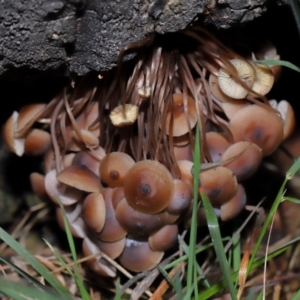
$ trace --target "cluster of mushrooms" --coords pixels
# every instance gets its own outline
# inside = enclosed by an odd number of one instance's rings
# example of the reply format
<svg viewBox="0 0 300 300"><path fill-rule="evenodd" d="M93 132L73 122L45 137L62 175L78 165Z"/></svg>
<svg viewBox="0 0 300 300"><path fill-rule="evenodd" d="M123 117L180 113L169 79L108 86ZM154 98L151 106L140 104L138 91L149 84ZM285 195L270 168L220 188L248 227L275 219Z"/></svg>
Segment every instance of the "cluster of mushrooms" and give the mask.
<svg viewBox="0 0 300 300"><path fill-rule="evenodd" d="M195 132L199 129L201 156L200 184L210 200L218 217L225 222L241 212L246 204L246 193L241 183L255 173L264 156L270 155L291 132L294 125L294 113L288 101L268 100L265 95L269 92L278 74L278 68L258 64L250 58L242 57L222 44L211 34L200 28L190 28L177 35L181 41L167 48L159 38L151 37L139 43L127 46L121 51L117 66L114 71L99 75L96 79L85 78L66 88L48 104L32 104L24 106L19 112L14 112L4 126L3 135L9 148L19 156L25 154L43 156L44 174L32 173L30 177L33 189L40 197L50 199L57 204L56 213L59 224L64 227L62 210L58 198L64 207L73 235L83 240L83 255L104 253L131 271L138 272L152 269L162 260L165 251L176 245L178 234L181 229L189 226L193 199L193 168L195 140ZM96 272L104 276L116 276L116 268L99 256L88 261L89 266ZM205 224L205 214L200 205L198 213L199 226ZM125 62L123 58L129 51L137 51L135 58ZM277 59L274 51L263 53Z"/></svg>

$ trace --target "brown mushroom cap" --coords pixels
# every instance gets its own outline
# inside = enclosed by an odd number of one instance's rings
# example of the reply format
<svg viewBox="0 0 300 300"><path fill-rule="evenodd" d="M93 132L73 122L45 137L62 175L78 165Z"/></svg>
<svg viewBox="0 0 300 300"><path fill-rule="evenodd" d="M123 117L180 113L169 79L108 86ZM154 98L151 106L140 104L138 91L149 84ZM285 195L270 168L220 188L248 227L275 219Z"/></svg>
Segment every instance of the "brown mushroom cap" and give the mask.
<svg viewBox="0 0 300 300"><path fill-rule="evenodd" d="M154 251L165 251L171 248L175 245L177 241L178 231L178 225L174 224L175 225L167 225L150 235L148 240L150 248Z"/></svg>
<svg viewBox="0 0 300 300"><path fill-rule="evenodd" d="M99 138L92 132L88 130L84 129L79 129L80 133L80 137L75 130L72 130L71 133L72 136L75 141L79 143L84 143L87 148L89 148L93 149L98 147L99 145Z"/></svg>
<svg viewBox="0 0 300 300"><path fill-rule="evenodd" d="M238 184L236 194L226 203L221 206L220 211L220 218L224 221L230 220L231 219L238 215L242 210L245 207L247 199L245 191L242 185Z"/></svg>
<svg viewBox="0 0 300 300"><path fill-rule="evenodd" d="M87 234L87 228L85 223L81 217L79 215L78 217L71 221L69 219L69 224L70 230L73 236L79 238L84 238ZM59 226L64 230L65 230L64 220L63 215L63 213L60 207L57 207L56 211L56 215ZM67 217L68 218L68 215L66 215Z"/></svg>
<svg viewBox="0 0 300 300"><path fill-rule="evenodd" d="M242 141L235 143L228 148L223 154L221 158L223 162L223 166L224 166L231 170L236 176L238 181L244 180L250 177L255 173L259 166L262 160L262 152L260 148L256 144L246 141Z"/></svg>
<svg viewBox="0 0 300 300"><path fill-rule="evenodd" d="M113 152L106 155L101 162L100 167L100 179L111 187L122 186L129 170L135 163L132 157L125 153L121 152Z"/></svg>
<svg viewBox="0 0 300 300"><path fill-rule="evenodd" d="M18 130L19 130L25 127L27 123L29 123L34 117L36 115L47 105L43 103L35 103L37 104L32 104L26 105L21 108L19 112L18 126Z"/></svg>
<svg viewBox="0 0 300 300"><path fill-rule="evenodd" d="M228 140L224 134L217 132L211 131L206 133L205 137L208 151L211 157L213 163L214 162L219 162L223 153L224 153L229 146L230 144Z"/></svg>
<svg viewBox="0 0 300 300"><path fill-rule="evenodd" d="M94 241L101 251L107 255L112 259L115 259L120 256L124 249L126 240L126 237L114 242L105 242L98 239L99 240Z"/></svg>
<svg viewBox="0 0 300 300"><path fill-rule="evenodd" d="M90 193L84 200L82 208L82 212L83 218L87 225L93 230L97 232L99 232L103 229L105 221L105 216L106 212L104 199L101 193Z"/></svg>
<svg viewBox="0 0 300 300"><path fill-rule="evenodd" d="M192 190L193 186L193 177L191 172L194 164L193 163L192 161L184 160L178 160L177 163L181 173L180 179L187 183L190 187Z"/></svg>
<svg viewBox="0 0 300 300"><path fill-rule="evenodd" d="M111 188L106 188L103 193L105 205L106 214L105 217L105 221L103 229L98 233L95 234L97 237L99 239L106 242L114 242L119 240L125 237L127 233L127 232L120 224L116 218L115 211L115 210L112 203L112 198L114 190Z"/></svg>
<svg viewBox="0 0 300 300"><path fill-rule="evenodd" d="M169 204L166 209L167 212L174 215L180 214L182 211L188 207L193 197L193 193L191 187L185 182L179 179L174 179L174 190L171 202Z"/></svg>
<svg viewBox="0 0 300 300"><path fill-rule="evenodd" d="M100 154L102 151L102 155L96 154L94 150L93 152L87 150L78 152L74 157L72 161L72 165L83 166L87 167L90 170L98 176L99 176L99 172L100 164L101 159L105 156L105 154L104 150L100 147L98 148L102 150L99 150Z"/></svg>
<svg viewBox="0 0 300 300"><path fill-rule="evenodd" d="M57 180L56 175L57 174L55 169L53 169L45 175L45 189L47 193L47 194L50 198L55 204L59 204L58 199L58 198L61 200L62 204L66 206L71 205L79 201L83 198L84 194L83 192L77 189L68 186L64 184L63 184Z"/></svg>
<svg viewBox="0 0 300 300"><path fill-rule="evenodd" d="M160 252L151 250L149 246L148 241L142 242L144 241L137 241L127 238L124 250L119 258L120 263L126 268L134 272L140 272L144 271L149 270L155 267L161 260L163 258L164 252Z"/></svg>
<svg viewBox="0 0 300 300"><path fill-rule="evenodd" d="M51 137L49 133L43 130L33 128L30 131L26 136L25 141L25 153L28 155L36 156L44 154L50 148L51 144Z"/></svg>
<svg viewBox="0 0 300 300"><path fill-rule="evenodd" d="M104 259L103 259L100 255L95 258L91 258L91 259L86 261L86 262L91 269L95 272L103 276L114 277L116 276L116 268L112 266ZM83 240L82 247L83 253L85 256L89 256L100 252L100 250L97 245L93 242L87 237L86 236Z"/></svg>
<svg viewBox="0 0 300 300"><path fill-rule="evenodd" d="M237 180L235 176L232 171L227 168L220 166L213 168L204 170L200 172L200 180L201 186L211 202L214 207L218 208L232 198L236 191L237 187Z"/></svg>
<svg viewBox="0 0 300 300"><path fill-rule="evenodd" d="M268 155L275 151L281 142L283 138L283 124L281 119L276 112L269 110L257 105L251 105L241 109L230 121L230 129L232 133L234 142L243 141L241 140L252 142L258 145L262 150L263 156Z"/></svg>
<svg viewBox="0 0 300 300"><path fill-rule="evenodd" d="M151 214L141 213L135 210L129 206L125 198L117 205L116 210L116 218L123 228L127 231L129 236L138 239L147 239L150 234L155 231L163 227L166 223L167 217L167 213L163 212L156 214Z"/></svg>
<svg viewBox="0 0 300 300"><path fill-rule="evenodd" d="M173 179L167 168L159 162L150 160L145 160L137 163L129 170L124 181L124 187L125 197L129 205L134 209L142 213L154 214L158 213L167 207L171 200L174 188Z"/></svg>
<svg viewBox="0 0 300 300"><path fill-rule="evenodd" d="M175 159L178 160L188 160L193 161L193 153L191 144L186 144L188 145L180 146L175 146L173 147Z"/></svg>
<svg viewBox="0 0 300 300"><path fill-rule="evenodd" d="M197 119L197 114L195 102L192 98L188 97L187 102L186 114L184 108L184 103L183 94L173 94L173 106L171 106L170 110L167 114L166 119L166 123L161 125L165 126L165 130L166 134L170 135L171 117L173 114L173 128L172 133L174 137L181 136L189 132L189 124L191 129L196 125ZM188 118L188 123L187 121Z"/></svg>
<svg viewBox="0 0 300 300"><path fill-rule="evenodd" d="M30 174L30 180L31 186L33 190L40 198L44 199L48 198L47 191L46 193L44 181L45 181L45 175L37 173L38 172L34 172Z"/></svg>
<svg viewBox="0 0 300 300"><path fill-rule="evenodd" d="M249 92L236 81L234 79L232 75L225 70L221 68L218 75L218 81L220 88L224 94L234 99L241 99L245 98L248 93ZM247 62L243 60L239 59L233 59L229 61L236 69L239 77L245 84L251 88L254 82L255 74L253 67Z"/></svg>
<svg viewBox="0 0 300 300"><path fill-rule="evenodd" d="M58 174L57 175L57 180L64 184L86 192L99 192L101 188L100 185L100 181L99 177L87 168L83 166L74 166L74 165L66 168Z"/></svg>

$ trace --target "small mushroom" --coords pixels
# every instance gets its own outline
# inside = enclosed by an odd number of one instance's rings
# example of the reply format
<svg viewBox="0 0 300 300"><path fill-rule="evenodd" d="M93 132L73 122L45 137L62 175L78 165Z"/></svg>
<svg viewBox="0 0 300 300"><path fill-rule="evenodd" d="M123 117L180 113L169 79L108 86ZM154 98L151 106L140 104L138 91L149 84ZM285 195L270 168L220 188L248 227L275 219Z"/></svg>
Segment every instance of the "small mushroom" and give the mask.
<svg viewBox="0 0 300 300"><path fill-rule="evenodd" d="M201 171L199 176L200 178L200 182L201 186L211 202L214 207L217 208L224 204L230 199L231 199L236 192L237 186L237 181L236 177L231 170L225 167L219 166L214 168L208 169Z"/></svg>
<svg viewBox="0 0 300 300"><path fill-rule="evenodd" d="M241 109L230 121L229 126L232 133L234 142L241 141L247 141L252 142L258 145L262 149L263 157L270 154L277 149L283 138L283 123L281 119L277 113L266 109L261 106L255 105L251 105Z"/></svg>
<svg viewBox="0 0 300 300"><path fill-rule="evenodd" d="M151 250L149 246L148 241L138 241L131 239L127 238L124 250L119 258L120 263L126 268L134 272L140 272L149 270L154 268L161 260L163 258L164 252L155 251Z"/></svg>
<svg viewBox="0 0 300 300"><path fill-rule="evenodd" d="M236 194L226 203L221 206L220 211L220 217L222 221L226 221L231 219L237 216L242 210L245 207L247 199L245 191L242 185L238 183Z"/></svg>
<svg viewBox="0 0 300 300"><path fill-rule="evenodd" d="M28 155L36 156L41 155L46 153L47 151L51 146L51 137L49 133L43 130L37 129L36 130L35 128L30 130L25 139L25 153Z"/></svg>
<svg viewBox="0 0 300 300"><path fill-rule="evenodd" d="M111 111L110 116L111 121L114 126L119 127L130 125L131 125L136 121L138 114L138 106L131 104L127 104L123 105L120 105L115 108Z"/></svg>
<svg viewBox="0 0 300 300"><path fill-rule="evenodd" d="M91 193L84 199L82 207L82 212L83 218L86 223L89 227L90 228L96 232L100 232L103 228L105 223L105 218L106 212L104 199L101 193Z"/></svg>
<svg viewBox="0 0 300 300"><path fill-rule="evenodd" d="M87 168L83 166L74 166L74 165L66 168L58 174L57 175L57 180L66 185L73 187L82 191L94 193L95 192L99 192L101 188L100 186L100 182L99 177Z"/></svg>
<svg viewBox="0 0 300 300"><path fill-rule="evenodd" d="M280 114L284 124L283 134L283 138L284 140L288 138L292 133L295 127L296 121L296 119L294 111L291 105L288 101L284 100L281 100L278 104L276 108Z"/></svg>
<svg viewBox="0 0 300 300"><path fill-rule="evenodd" d="M84 195L83 191L73 188L64 184L63 184L57 180L56 175L57 174L55 169L54 169L50 171L45 175L45 189L47 193L47 194L50 198L55 204L59 204L58 199L59 198L63 205L67 206L70 205L74 204L82 199Z"/></svg>
<svg viewBox="0 0 300 300"><path fill-rule="evenodd" d="M139 240L142 239L147 239L150 234L155 231L161 228L166 224L167 216L167 212L161 212L157 214L151 214L141 213L135 210L130 206L128 204L124 197L123 200L117 205L116 210L116 218L122 227L127 231L129 236Z"/></svg>
<svg viewBox="0 0 300 300"><path fill-rule="evenodd" d="M148 240L150 248L154 251L165 251L173 247L176 243L178 238L177 239L178 233L178 225L174 224L175 225L167 225L155 232L150 235Z"/></svg>
<svg viewBox="0 0 300 300"><path fill-rule="evenodd" d="M271 89L274 83L274 76L271 68L268 66L263 65L255 63L256 62L251 62L251 64L255 71L255 79L252 88L252 90L262 95L266 95Z"/></svg>
<svg viewBox="0 0 300 300"><path fill-rule="evenodd" d="M228 71L221 68L218 75L218 81L220 88L224 94L234 99L241 99L245 98L249 91L243 87L240 83L235 80L233 74L228 73ZM236 70L238 78L242 81L250 88L252 87L255 77L255 73L253 67L247 62L243 60L239 59L231 59L230 62Z"/></svg>
<svg viewBox="0 0 300 300"><path fill-rule="evenodd" d="M24 153L25 149L25 139L23 138L15 138L15 134L17 130L17 124L19 116L18 112L14 111L10 118L8 119L4 125L3 130L3 137L6 144L11 151L17 155L21 157Z"/></svg>
<svg viewBox="0 0 300 300"><path fill-rule="evenodd" d="M125 237L127 233L127 232L120 224L116 218L116 215L115 210L112 203L112 198L114 191L112 188L106 188L103 193L105 205L105 212L106 210L104 226L102 230L98 233L95 233L98 239L99 239L106 242L114 242L119 240Z"/></svg>
<svg viewBox="0 0 300 300"><path fill-rule="evenodd" d="M185 182L179 179L174 179L174 190L171 202L169 204L166 209L167 212L174 215L178 215L190 205L191 200L193 197L193 193L191 187Z"/></svg>
<svg viewBox="0 0 300 300"><path fill-rule="evenodd" d="M155 214L160 212L167 207L171 200L174 187L172 175L164 165L156 161L149 160L145 160L136 163L128 172L124 182L124 187L125 197L129 205L134 209L142 213Z"/></svg>
<svg viewBox="0 0 300 300"><path fill-rule="evenodd" d="M250 177L255 173L259 166L262 160L262 152L260 148L256 144L246 141L241 141L236 143L235 143L228 148L223 154L221 158L222 164L224 166L231 170L236 176L238 181L244 180Z"/></svg>
<svg viewBox="0 0 300 300"><path fill-rule="evenodd" d="M212 160L212 162L219 162L223 153L224 153L229 146L230 144L225 134L217 132L212 131L205 133L205 136L207 148Z"/></svg>
<svg viewBox="0 0 300 300"><path fill-rule="evenodd" d="M183 94L173 94L173 105L171 105L167 114L166 119L165 128L165 132L169 135L171 131L170 129L171 123L171 116L173 116L172 136L176 137L181 136L189 132L189 128L193 129L196 124L197 120L197 114L195 102L192 98L188 97L187 99L187 103L184 102Z"/></svg>
<svg viewBox="0 0 300 300"><path fill-rule="evenodd" d="M106 155L101 162L100 167L100 179L111 187L122 186L129 170L135 163L132 157L125 153L121 152L113 152Z"/></svg>
<svg viewBox="0 0 300 300"><path fill-rule="evenodd" d="M91 269L98 274L102 276L115 277L116 275L116 268L110 265L105 259L100 256L102 255L99 255L94 258L92 258L86 261L86 262ZM83 254L86 256L94 255L99 253L100 251L99 247L90 239L86 236L83 240L82 246Z"/></svg>

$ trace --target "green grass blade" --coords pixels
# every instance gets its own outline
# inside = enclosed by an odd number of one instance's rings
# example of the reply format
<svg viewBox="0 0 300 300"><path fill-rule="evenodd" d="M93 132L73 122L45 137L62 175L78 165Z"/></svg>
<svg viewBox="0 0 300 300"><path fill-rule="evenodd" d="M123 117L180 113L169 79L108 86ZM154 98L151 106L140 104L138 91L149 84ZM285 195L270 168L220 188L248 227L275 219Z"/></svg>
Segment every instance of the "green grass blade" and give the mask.
<svg viewBox="0 0 300 300"><path fill-rule="evenodd" d="M272 206L265 222L263 226L260 234L253 249L251 257L249 261L247 272L248 275L250 270L251 269L258 250L261 243L269 225L270 224L273 217L276 212L278 207L284 198L283 196L285 187L288 180L290 180L297 173L300 168L300 157L299 157L290 168L286 174L286 177L278 193Z"/></svg>
<svg viewBox="0 0 300 300"><path fill-rule="evenodd" d="M237 299L236 296L237 293L232 280L231 275L231 271L226 257L221 235L217 218L210 202L208 198L205 193L201 190L200 194L205 211L206 215L208 228L213 242L218 261L220 265L227 286L232 299L234 300Z"/></svg>
<svg viewBox="0 0 300 300"><path fill-rule="evenodd" d="M55 293L51 293L51 291L45 287L43 291L37 289L31 286L26 285L23 283L14 282L10 282L3 278L0 278L0 292L10 297L15 300L33 299L54 300L65 300L66 298Z"/></svg>
<svg viewBox="0 0 300 300"><path fill-rule="evenodd" d="M195 279L195 274L194 269L196 258L195 247L196 249L197 226L197 221L198 199L198 195L199 175L201 159L200 148L199 124L199 119L196 127L195 146L194 155L193 178L193 197L194 195L193 204L193 209L192 214L190 234L189 245L188 265L187 272L187 294L191 295L192 285L195 289L195 284L197 284L197 275Z"/></svg>
<svg viewBox="0 0 300 300"><path fill-rule="evenodd" d="M300 73L300 68L293 64L287 61L279 60L256 60L254 56L253 60L257 63L264 65L271 66L276 65L280 65L291 69L295 71Z"/></svg>
<svg viewBox="0 0 300 300"><path fill-rule="evenodd" d="M43 285L38 281L30 275L21 269L4 258L0 256L0 261L1 261L12 268L16 272L23 277L36 288L42 291L44 290L45 286Z"/></svg>
<svg viewBox="0 0 300 300"><path fill-rule="evenodd" d="M300 298L300 288L294 295L291 299L292 300L299 300Z"/></svg>
<svg viewBox="0 0 300 300"><path fill-rule="evenodd" d="M283 201L288 201L298 204L300 204L300 199L295 198L291 197L288 197L284 196Z"/></svg>
<svg viewBox="0 0 300 300"><path fill-rule="evenodd" d="M11 248L20 256L28 262L43 278L55 289L57 293L66 299L73 299L71 295L68 290L66 290L56 278L47 270L45 266L44 266L32 255L25 249L14 239L5 231L1 228L0 229L0 238Z"/></svg>
<svg viewBox="0 0 300 300"><path fill-rule="evenodd" d="M198 294L198 298L196 299L200 299L203 300L208 299L219 293L219 291L224 289L227 285L224 279L215 284L210 288L203 291ZM300 241L300 237L298 237L288 242L277 249L273 251L268 254L267 259L268 261L278 256L289 249L292 245L299 241ZM250 271L255 269L261 266L265 263L265 257L263 256L255 261L252 265L252 267ZM231 275L232 281L236 281L238 277L238 272L239 271L235 272Z"/></svg>
<svg viewBox="0 0 300 300"><path fill-rule="evenodd" d="M67 237L68 243L72 256L74 263L75 277L73 274L73 277L75 280L80 291L81 297L84 300L91 300L90 296L85 287L83 283L82 276L81 276L77 261L77 255L73 237L71 231L68 220L67 221L65 209L62 204L60 199L58 198L59 205L63 212L63 216L65 229Z"/></svg>

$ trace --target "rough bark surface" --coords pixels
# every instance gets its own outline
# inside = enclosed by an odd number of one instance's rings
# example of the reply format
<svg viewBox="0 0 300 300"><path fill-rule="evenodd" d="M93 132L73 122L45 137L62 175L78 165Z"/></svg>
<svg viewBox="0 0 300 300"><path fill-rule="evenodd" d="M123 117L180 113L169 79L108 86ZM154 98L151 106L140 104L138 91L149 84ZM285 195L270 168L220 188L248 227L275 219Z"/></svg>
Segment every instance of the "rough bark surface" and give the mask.
<svg viewBox="0 0 300 300"><path fill-rule="evenodd" d="M177 31L184 28L190 23L199 18L204 24L212 24L217 28L227 28L250 21L263 15L270 6L285 4L287 0L270 1L266 0L159 0L152 1L146 0L55 0L2 0L0 4L0 74L10 70L28 69L41 71L57 69L61 67L65 69L67 74L71 72L78 75L83 75L90 71L106 71L115 66L117 56L121 48L128 44L141 40L151 32L165 33Z"/></svg>

